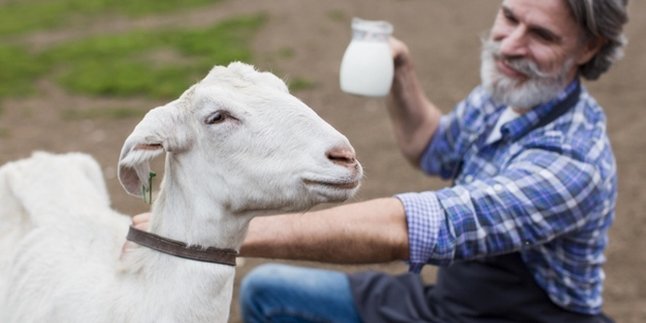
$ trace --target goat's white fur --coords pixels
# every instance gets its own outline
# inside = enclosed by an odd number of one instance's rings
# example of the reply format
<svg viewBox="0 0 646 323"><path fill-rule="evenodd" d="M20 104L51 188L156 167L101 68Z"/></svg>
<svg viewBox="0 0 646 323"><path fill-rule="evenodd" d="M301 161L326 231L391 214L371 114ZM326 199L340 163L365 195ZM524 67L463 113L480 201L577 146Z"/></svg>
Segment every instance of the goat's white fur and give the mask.
<svg viewBox="0 0 646 323"><path fill-rule="evenodd" d="M316 203L345 200L356 190L315 183L345 184L357 182L361 175L359 163L340 164L325 156L333 147L353 151L347 140L300 101L289 94L284 83L272 74L258 72L247 64L233 63L226 67L215 67L206 78L186 91L179 99L149 112L124 143L119 162L119 179L130 194L141 195L141 186L147 184L149 160L166 151L165 172L160 191L154 204L150 231L169 238L197 245L239 249L252 216L309 208ZM90 156L76 153L61 155L35 153L31 158L7 164L0 168L0 323L55 322L227 322L236 268L177 258L139 246L122 255L121 250L130 220L112 209L99 166ZM229 116L219 123L209 125L204 122L216 110Z"/></svg>

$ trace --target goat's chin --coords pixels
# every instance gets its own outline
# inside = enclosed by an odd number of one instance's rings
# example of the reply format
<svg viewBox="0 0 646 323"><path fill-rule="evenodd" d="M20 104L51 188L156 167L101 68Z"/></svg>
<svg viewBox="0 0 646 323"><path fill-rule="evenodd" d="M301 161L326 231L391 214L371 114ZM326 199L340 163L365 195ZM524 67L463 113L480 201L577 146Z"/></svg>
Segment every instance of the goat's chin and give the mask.
<svg viewBox="0 0 646 323"><path fill-rule="evenodd" d="M317 203L342 202L352 197L358 190L360 185L358 181L354 182L340 183L333 183L314 181L305 181L306 186L310 193L314 195Z"/></svg>

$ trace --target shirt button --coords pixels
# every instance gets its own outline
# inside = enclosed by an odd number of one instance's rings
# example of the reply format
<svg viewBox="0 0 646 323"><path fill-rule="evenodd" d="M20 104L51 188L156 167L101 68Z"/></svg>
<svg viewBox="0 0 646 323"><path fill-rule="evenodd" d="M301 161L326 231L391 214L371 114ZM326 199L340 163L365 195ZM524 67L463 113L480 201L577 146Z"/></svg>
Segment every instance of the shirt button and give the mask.
<svg viewBox="0 0 646 323"><path fill-rule="evenodd" d="M474 177L471 175L466 175L464 181L467 183L471 183L473 181Z"/></svg>
<svg viewBox="0 0 646 323"><path fill-rule="evenodd" d="M500 184L496 184L493 186L494 190L495 190L499 192L504 190L504 187Z"/></svg>

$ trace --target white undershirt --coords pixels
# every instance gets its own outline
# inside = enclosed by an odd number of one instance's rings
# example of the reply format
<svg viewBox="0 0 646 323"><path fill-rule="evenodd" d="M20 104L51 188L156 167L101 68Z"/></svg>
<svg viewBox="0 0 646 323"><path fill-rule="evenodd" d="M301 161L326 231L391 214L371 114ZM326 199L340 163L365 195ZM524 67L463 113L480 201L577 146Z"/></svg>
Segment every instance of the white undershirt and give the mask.
<svg viewBox="0 0 646 323"><path fill-rule="evenodd" d="M489 135L487 139L486 144L490 144L490 143L494 142L502 137L500 130L503 125L508 122L513 120L521 115L515 111L511 107L507 107L503 112L498 119L496 124Z"/></svg>

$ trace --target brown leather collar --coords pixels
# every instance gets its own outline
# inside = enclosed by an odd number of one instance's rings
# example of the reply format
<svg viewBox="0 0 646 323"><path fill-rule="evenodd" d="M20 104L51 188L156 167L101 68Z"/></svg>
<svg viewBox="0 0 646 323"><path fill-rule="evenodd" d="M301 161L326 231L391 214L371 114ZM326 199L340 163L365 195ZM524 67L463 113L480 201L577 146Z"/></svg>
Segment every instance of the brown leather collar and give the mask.
<svg viewBox="0 0 646 323"><path fill-rule="evenodd" d="M166 238L144 231L135 228L131 226L127 236L127 240L160 252L179 257L199 261L234 266L236 265L236 259L238 252L232 249L221 249L213 247L189 246L182 242Z"/></svg>

